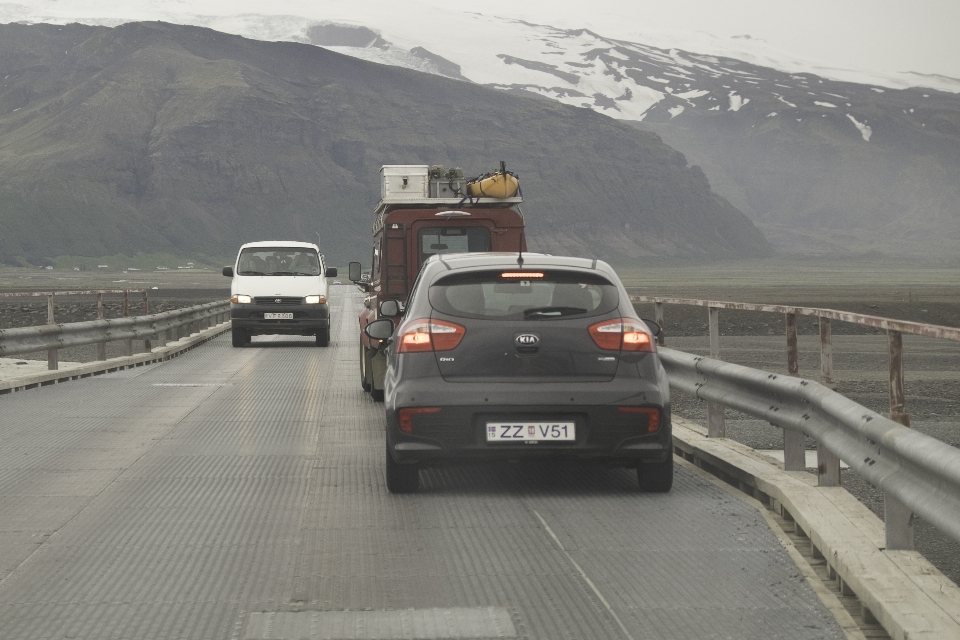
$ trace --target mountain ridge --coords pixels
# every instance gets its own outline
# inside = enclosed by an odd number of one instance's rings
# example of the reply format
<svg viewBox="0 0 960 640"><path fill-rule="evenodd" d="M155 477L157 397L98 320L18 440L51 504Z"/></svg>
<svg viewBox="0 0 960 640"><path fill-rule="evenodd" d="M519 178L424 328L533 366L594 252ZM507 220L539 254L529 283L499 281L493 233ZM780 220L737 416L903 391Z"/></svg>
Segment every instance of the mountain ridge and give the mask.
<svg viewBox="0 0 960 640"><path fill-rule="evenodd" d="M770 255L769 244L744 215L710 190L706 178L656 137L588 111L515 96L464 82L373 64L302 44L258 42L201 28L157 23L131 23L112 28L77 25L2 25L0 36L0 164L0 259L11 262L22 256L101 255L142 250L218 258L230 255L242 241L285 235L312 239L318 231L328 232L328 255L335 263L366 256L372 208L378 198L378 171L380 164L442 163L481 173L503 157L523 178L531 249L626 259L690 253L703 256Z"/></svg>

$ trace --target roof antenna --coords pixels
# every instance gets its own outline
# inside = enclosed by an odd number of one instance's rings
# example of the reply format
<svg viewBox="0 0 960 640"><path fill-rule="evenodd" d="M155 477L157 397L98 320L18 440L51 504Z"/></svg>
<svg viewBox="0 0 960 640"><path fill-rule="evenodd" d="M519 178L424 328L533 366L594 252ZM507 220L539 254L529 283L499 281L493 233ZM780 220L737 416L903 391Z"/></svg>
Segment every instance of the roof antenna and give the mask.
<svg viewBox="0 0 960 640"><path fill-rule="evenodd" d="M524 261L522 255L524 240L524 229L521 229L518 256L517 261L518 267L522 269Z"/></svg>

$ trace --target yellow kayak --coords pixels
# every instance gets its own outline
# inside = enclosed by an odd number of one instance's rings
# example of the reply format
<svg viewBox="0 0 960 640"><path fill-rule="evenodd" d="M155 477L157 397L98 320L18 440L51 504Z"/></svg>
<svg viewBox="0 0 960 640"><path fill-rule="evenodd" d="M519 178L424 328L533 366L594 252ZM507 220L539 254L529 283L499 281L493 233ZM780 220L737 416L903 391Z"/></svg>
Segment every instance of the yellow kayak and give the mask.
<svg viewBox="0 0 960 640"><path fill-rule="evenodd" d="M487 177L474 180L467 184L467 192L469 196L474 197L505 198L515 197L519 189L519 180L513 175L509 173L497 173Z"/></svg>

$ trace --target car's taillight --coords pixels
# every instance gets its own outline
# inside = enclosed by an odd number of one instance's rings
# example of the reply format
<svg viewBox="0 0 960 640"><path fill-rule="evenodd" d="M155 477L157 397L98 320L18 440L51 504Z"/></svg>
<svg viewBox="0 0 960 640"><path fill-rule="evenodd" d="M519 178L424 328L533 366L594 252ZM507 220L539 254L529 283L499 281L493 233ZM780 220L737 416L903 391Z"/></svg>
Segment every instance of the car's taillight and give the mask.
<svg viewBox="0 0 960 640"><path fill-rule="evenodd" d="M410 408L401 408L398 412L398 421L400 430L406 433L413 433L413 416L420 414L431 414L440 413L441 407L412 407Z"/></svg>
<svg viewBox="0 0 960 640"><path fill-rule="evenodd" d="M422 319L414 321L406 326L396 339L398 346L397 353L404 353L451 350L457 347L466 333L466 329L462 326L454 323L437 320Z"/></svg>
<svg viewBox="0 0 960 640"><path fill-rule="evenodd" d="M661 412L659 408L653 407L619 406L620 413L645 415L647 419L646 429L647 433L655 433L660 429L661 417Z"/></svg>
<svg viewBox="0 0 960 640"><path fill-rule="evenodd" d="M631 352L654 352L653 339L640 322L632 319L615 319L594 324L589 327L589 333L599 348L607 350L619 350Z"/></svg>

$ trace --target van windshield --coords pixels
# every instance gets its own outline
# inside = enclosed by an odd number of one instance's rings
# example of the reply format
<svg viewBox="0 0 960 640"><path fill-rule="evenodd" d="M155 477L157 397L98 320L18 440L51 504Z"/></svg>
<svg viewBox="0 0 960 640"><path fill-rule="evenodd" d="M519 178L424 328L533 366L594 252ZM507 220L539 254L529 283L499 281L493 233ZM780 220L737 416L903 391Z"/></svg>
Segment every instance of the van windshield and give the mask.
<svg viewBox="0 0 960 640"><path fill-rule="evenodd" d="M309 249L282 247L251 247L242 250L237 263L237 275L285 276L320 276L320 264L317 252Z"/></svg>

